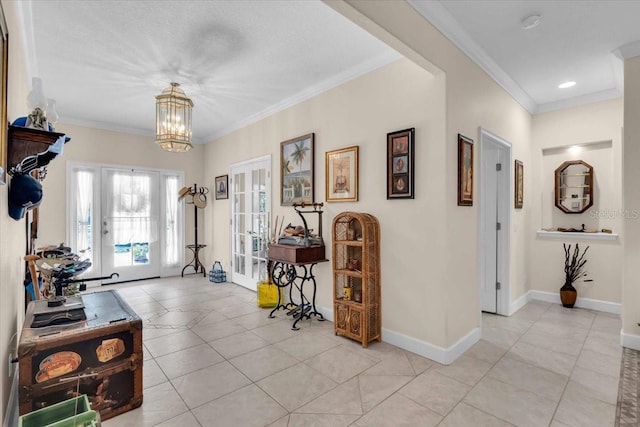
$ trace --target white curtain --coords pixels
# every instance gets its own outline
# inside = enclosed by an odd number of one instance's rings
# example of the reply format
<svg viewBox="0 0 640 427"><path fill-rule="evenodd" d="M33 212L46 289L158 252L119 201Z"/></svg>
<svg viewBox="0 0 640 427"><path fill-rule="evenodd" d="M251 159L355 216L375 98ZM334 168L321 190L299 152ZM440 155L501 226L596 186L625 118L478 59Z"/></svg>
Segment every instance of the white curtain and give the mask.
<svg viewBox="0 0 640 427"><path fill-rule="evenodd" d="M76 250L84 255L92 261L92 242L91 229L93 206L93 185L94 175L93 171L87 170L76 170L76 177L77 184L76 189L76 216L77 220L76 241Z"/></svg>
<svg viewBox="0 0 640 427"><path fill-rule="evenodd" d="M157 240L157 218L152 215L151 201L152 193L155 189L151 188L152 178L143 172L135 172L109 171L109 189L111 193L107 199L108 229L107 239L113 244L120 244L153 242Z"/></svg>
<svg viewBox="0 0 640 427"><path fill-rule="evenodd" d="M178 190L179 180L177 176L165 176L165 192L166 210L165 214L166 218L165 237L165 258L164 262L167 267L179 264L179 240L178 227L179 223L178 210Z"/></svg>

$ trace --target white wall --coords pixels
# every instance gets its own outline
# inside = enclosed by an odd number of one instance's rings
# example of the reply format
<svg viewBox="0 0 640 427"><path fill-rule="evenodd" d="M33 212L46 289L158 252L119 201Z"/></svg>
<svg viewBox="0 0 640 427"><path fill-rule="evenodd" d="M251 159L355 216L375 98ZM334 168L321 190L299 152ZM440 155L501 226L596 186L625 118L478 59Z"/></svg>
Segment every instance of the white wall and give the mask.
<svg viewBox="0 0 640 427"><path fill-rule="evenodd" d="M621 303L621 292L623 248L620 240L608 241L588 239L548 239L535 237L535 232L543 228L580 228L583 223L588 230L612 229L616 233L621 233L623 218L622 201L621 146L623 107L623 99L615 99L564 110L536 115L533 119L533 167L531 172L538 177L532 183L532 220L529 232L531 239L531 256L529 260L531 267L530 289L556 293L564 282L564 258L563 243L574 245L578 243L583 248L590 246L587 265L588 276L593 282L576 284L580 297L615 303ZM584 160L594 168L594 205L583 214L565 214L554 205L554 172L565 160ZM580 144L588 144L578 149L570 147Z"/></svg>

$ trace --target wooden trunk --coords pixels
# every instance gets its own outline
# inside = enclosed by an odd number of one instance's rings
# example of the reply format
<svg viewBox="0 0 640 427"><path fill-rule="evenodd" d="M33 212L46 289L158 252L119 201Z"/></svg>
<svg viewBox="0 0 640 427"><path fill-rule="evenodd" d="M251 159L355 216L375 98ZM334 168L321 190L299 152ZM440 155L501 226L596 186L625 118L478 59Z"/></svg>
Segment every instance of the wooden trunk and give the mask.
<svg viewBox="0 0 640 427"><path fill-rule="evenodd" d="M142 321L115 291L105 291L81 296L87 320L68 324L38 328L30 328L38 303L46 305L46 301L31 302L28 307L18 350L19 360L19 411L21 415L82 394L87 394L94 410L100 411L102 421L142 405L142 368L143 364L142 341Z"/></svg>

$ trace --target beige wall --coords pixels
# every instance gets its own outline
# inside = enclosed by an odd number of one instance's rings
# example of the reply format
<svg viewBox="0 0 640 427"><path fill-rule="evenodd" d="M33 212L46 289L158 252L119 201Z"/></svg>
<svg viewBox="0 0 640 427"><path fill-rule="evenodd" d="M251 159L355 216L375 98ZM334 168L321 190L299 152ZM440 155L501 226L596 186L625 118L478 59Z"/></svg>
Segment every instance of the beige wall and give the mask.
<svg viewBox="0 0 640 427"><path fill-rule="evenodd" d="M201 184L204 170L203 154L205 150L202 145L197 145L187 153L172 153L161 150L150 136L143 136L70 125L62 123L57 125L56 131L67 134L72 140L65 145L63 154L52 161L43 184L44 197L40 207L40 232L38 245L57 244L66 241L66 166L67 161L136 167L143 167L184 171L185 185ZM193 216L192 205L186 207L186 234L185 239L186 243L193 243ZM204 236L204 231L200 226L199 237ZM65 112L61 111L62 118Z"/></svg>
<svg viewBox="0 0 640 427"><path fill-rule="evenodd" d="M512 143L512 156L530 165L531 116L491 79L404 2L327 2L330 6L382 39L395 41L402 52L413 52L414 63L435 63L426 69L443 69L433 81L439 84L436 93L444 97L444 110L419 115L429 121L429 127L444 123L445 128L421 145L422 138L417 136L418 191L425 189L414 201L387 201L379 193L372 206L366 190L361 194L361 201L355 205L330 205L325 216L329 219L339 211L353 209L371 212L381 220L383 247L383 327L393 331L442 348L448 348L479 326L480 313L478 281L478 208L457 207L457 134L462 133L477 141L481 126ZM381 121L371 108L378 106L370 101L357 110L365 114L366 128L357 121L346 122L340 116L318 115L312 107L319 99L309 101L237 132L210 145L207 163L213 165L211 177L226 173L226 164L250 158L238 145L250 142L254 155L273 153L273 170L278 174L278 142L313 130L318 134L318 153L354 143L324 136L329 129L336 130L340 136L347 131L355 134L353 141L377 140L388 131L414 125L420 136L420 118L410 119L416 109L408 98L396 105L386 96L391 111L406 120L402 126L387 125L388 112ZM525 209L512 211L512 237L511 300L524 295L527 290L527 245L531 194L531 175L525 175ZM214 247L213 258L228 261L228 204L214 208L214 233L223 238ZM366 177L368 167L375 168L364 154L362 158L362 182L371 185L382 179L385 165L381 162L371 180ZM358 102L356 96L347 96L348 104L325 104L329 110L348 111L352 117L351 102ZM367 94L366 100L374 99L390 83L386 82ZM324 290L320 300L322 305L330 307L330 290ZM351 91L352 82L329 93L336 94ZM329 286L328 265L318 271ZM420 149L425 144L428 156L423 159ZM323 170L317 169L316 178L323 177ZM277 175L274 181L274 192L278 184ZM281 132L279 139L273 132ZM375 79L374 73L366 78Z"/></svg>
<svg viewBox="0 0 640 427"><path fill-rule="evenodd" d="M640 150L640 86L640 56L625 61L624 106L623 189L623 202L625 210L640 212ZM640 350L640 327L638 323L640 316L640 281L638 273L638 261L640 257L640 219L624 221L622 239L624 250L623 288L623 305L622 309L623 321L623 333L634 336L634 339L624 344Z"/></svg>
<svg viewBox="0 0 640 427"><path fill-rule="evenodd" d="M556 293L563 284L564 253L562 243L573 244L578 243L583 248L590 245L587 269L591 283L578 283L577 287L580 297L616 303L621 303L621 275L623 252L621 240L609 241L589 239L554 239L534 237L537 230L554 227L579 228L583 223L588 230L612 229L616 233L621 233L624 212L622 208L621 138L622 134L623 102L621 98L559 111L536 115L533 120L533 158L532 173L539 177L532 182L532 220L529 232L531 236L531 289ZM565 214L554 206L554 171L563 161L582 159L594 167L594 204L587 212L580 214ZM580 144L588 144L578 150L569 147Z"/></svg>
<svg viewBox="0 0 640 427"><path fill-rule="evenodd" d="M215 176L229 173L228 165L268 154L272 155L272 206L274 215L286 216L285 223L301 223L291 207L280 207L280 142L310 132L315 132L315 201L324 201L325 187L325 151L356 145L360 147L359 203L326 203L323 227L326 244L331 244L331 222L337 213L347 210L367 212L376 216L381 223L382 307L384 327L431 343L445 342L444 309L441 298L443 286L443 267L438 256L444 236L444 210L438 208L443 202L442 177L445 171L442 159L444 155L444 82L407 60L400 60L206 145L206 182L212 184ZM408 128L416 128L416 189L415 200L386 200L386 132ZM211 264L214 259L223 261L226 270L230 273L229 258L229 200L217 200L208 214L207 228L212 246L207 263ZM316 271L319 285L317 304L332 310L332 284L330 264L324 263Z"/></svg>
<svg viewBox="0 0 640 427"><path fill-rule="evenodd" d="M478 278L478 202L472 208L456 206L457 170L456 134L461 133L477 141L480 126L512 143L512 157L523 161L526 171L531 159L531 115L407 3L394 1L356 1L338 2L328 1L327 4L380 38L412 57L417 56L416 62L428 61L446 73L446 131L443 140L437 142L444 150L442 159L444 174L431 176L444 196L444 202L438 209L443 213L443 222L431 225L445 234L435 241L442 245L436 259L441 269L439 276L444 284L440 293L428 296L440 301L444 308L445 340L436 344L447 348L479 326L480 312ZM525 209L512 211L511 244L511 301L523 295L527 292L527 246L531 191L531 175L525 173ZM476 201L479 196L476 184ZM476 155L476 172L478 167Z"/></svg>
<svg viewBox="0 0 640 427"><path fill-rule="evenodd" d="M7 199L8 185L0 186L0 361L0 376L2 383L0 390L0 399L2 412L0 416L3 420L9 395L12 378L9 377L7 362L9 355L10 347L15 349L15 341L14 334L21 328L24 309L24 292L23 288L24 268L24 263L22 259L25 253L25 220L16 221L8 216ZM28 90L25 78L25 64L18 36L18 30L16 26L15 3L2 1L2 5L7 22L10 39L9 51L8 100L8 116L10 120L25 113Z"/></svg>

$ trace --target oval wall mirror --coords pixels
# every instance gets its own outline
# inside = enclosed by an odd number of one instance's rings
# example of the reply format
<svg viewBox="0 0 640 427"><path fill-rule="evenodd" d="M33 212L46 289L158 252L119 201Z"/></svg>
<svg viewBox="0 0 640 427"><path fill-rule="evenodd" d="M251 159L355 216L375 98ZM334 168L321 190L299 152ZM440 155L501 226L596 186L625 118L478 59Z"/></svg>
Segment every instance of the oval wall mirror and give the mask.
<svg viewBox="0 0 640 427"><path fill-rule="evenodd" d="M555 206L564 212L570 214L578 214L584 212L593 205L593 167L581 160L576 160L572 161L567 161L560 165L555 171Z"/></svg>

